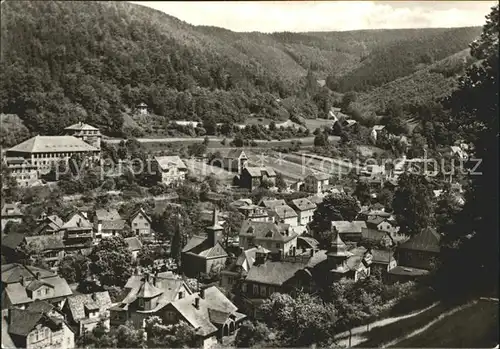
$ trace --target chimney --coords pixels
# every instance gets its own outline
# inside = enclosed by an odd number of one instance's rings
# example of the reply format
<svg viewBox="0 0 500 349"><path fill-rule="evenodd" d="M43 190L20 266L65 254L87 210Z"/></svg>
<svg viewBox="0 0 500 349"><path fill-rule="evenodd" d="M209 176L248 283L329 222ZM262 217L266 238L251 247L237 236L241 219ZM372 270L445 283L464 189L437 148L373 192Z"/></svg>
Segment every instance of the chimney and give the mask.
<svg viewBox="0 0 500 349"><path fill-rule="evenodd" d="M96 293L92 293L91 296L91 297L93 301L97 301L97 298Z"/></svg>
<svg viewBox="0 0 500 349"><path fill-rule="evenodd" d="M310 256L313 257L315 252L313 247L310 252Z"/></svg>
<svg viewBox="0 0 500 349"><path fill-rule="evenodd" d="M204 299L205 297L205 289L203 288L201 288L199 294L201 299Z"/></svg>
<svg viewBox="0 0 500 349"><path fill-rule="evenodd" d="M180 299L184 298L184 294L183 291L180 291L178 294L178 298Z"/></svg>
<svg viewBox="0 0 500 349"><path fill-rule="evenodd" d="M36 280L39 280L40 278L40 272L37 272L35 275Z"/></svg>
<svg viewBox="0 0 500 349"><path fill-rule="evenodd" d="M152 282L153 286L156 286L157 279L156 275L152 278Z"/></svg>
<svg viewBox="0 0 500 349"><path fill-rule="evenodd" d="M144 273L144 280L145 282L149 282L149 273L145 272L147 273Z"/></svg>
<svg viewBox="0 0 500 349"><path fill-rule="evenodd" d="M201 298L197 297L196 296L194 305L196 309L199 309L199 303L200 299Z"/></svg>
<svg viewBox="0 0 500 349"><path fill-rule="evenodd" d="M24 285L24 277L22 276L21 277L20 275L19 282L23 287Z"/></svg>

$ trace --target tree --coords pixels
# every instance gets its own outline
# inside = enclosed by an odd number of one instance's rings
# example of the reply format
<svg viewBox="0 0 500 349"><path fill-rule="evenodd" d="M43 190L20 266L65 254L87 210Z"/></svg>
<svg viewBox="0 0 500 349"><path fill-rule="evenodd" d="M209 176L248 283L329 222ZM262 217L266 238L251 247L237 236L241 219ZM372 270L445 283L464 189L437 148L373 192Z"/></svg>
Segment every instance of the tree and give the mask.
<svg viewBox="0 0 500 349"><path fill-rule="evenodd" d="M61 260L59 264L58 271L59 275L65 279L68 283L72 283L80 281L86 279L88 275L89 262L88 258L81 254L70 254L72 255L67 255Z"/></svg>
<svg viewBox="0 0 500 349"><path fill-rule="evenodd" d="M243 147L245 142L245 140L241 134L242 133L238 133L234 138L233 142L232 142L235 147Z"/></svg>
<svg viewBox="0 0 500 349"><path fill-rule="evenodd" d="M414 174L410 174L405 172L399 178L398 183L398 187L395 193L392 206L397 221L400 228L400 232L409 236L417 234L423 229L431 226L434 218L433 202L433 195L427 178L422 175Z"/></svg>
<svg viewBox="0 0 500 349"><path fill-rule="evenodd" d="M124 286L131 275L133 267L132 256L124 239L120 236L112 236L114 237L103 238L97 246L95 246L89 256L90 262L89 268L91 273L99 279L101 285L118 286Z"/></svg>
<svg viewBox="0 0 500 349"><path fill-rule="evenodd" d="M150 266L154 264L155 258L155 253L153 249L148 245L143 245L143 246L139 252L137 257L138 257L139 264L144 267Z"/></svg>
<svg viewBox="0 0 500 349"><path fill-rule="evenodd" d="M353 221L359 212L359 206L354 198L346 194L329 194L318 206L313 216L313 219L310 226L314 233L329 232L331 229L331 221L341 221L339 220Z"/></svg>
<svg viewBox="0 0 500 349"><path fill-rule="evenodd" d="M224 246L227 247L229 238L231 238L238 235L244 220L244 215L237 211L229 211L227 217L224 222L223 229L224 227Z"/></svg>
<svg viewBox="0 0 500 349"><path fill-rule="evenodd" d="M147 335L147 348L183 348L198 347L198 338L195 329L184 321L181 321L173 325L164 325L161 319L157 316L152 316L145 320L145 328Z"/></svg>
<svg viewBox="0 0 500 349"><path fill-rule="evenodd" d="M387 188L383 188L377 196L377 201L381 204L387 209L392 209L392 205L394 196L394 192L391 190Z"/></svg>
<svg viewBox="0 0 500 349"><path fill-rule="evenodd" d="M271 331L266 324L258 321L254 322L247 320L242 323L239 329L235 339L235 343L236 347L248 348L253 347L265 347L271 333Z"/></svg>
<svg viewBox="0 0 500 349"><path fill-rule="evenodd" d="M279 171L276 175L275 184L277 188L281 191L285 190L288 187L286 182L283 176Z"/></svg>
<svg viewBox="0 0 500 349"><path fill-rule="evenodd" d="M319 147L324 147L329 145L329 143L328 134L325 132L321 132L315 136L314 139L314 146Z"/></svg>
<svg viewBox="0 0 500 349"><path fill-rule="evenodd" d="M276 331L277 339L279 346L290 347L302 347L309 346L313 344L324 346L332 344L336 332L335 327L337 319L335 310L332 304L324 303L317 297L307 294L300 293L294 298L287 294L274 293L270 298L266 299L259 309L264 316L265 321L268 327Z"/></svg>
<svg viewBox="0 0 500 349"><path fill-rule="evenodd" d="M341 109L341 110L346 111L351 104L352 103L356 102L357 98L357 94L354 92L347 92L342 98L340 105Z"/></svg>
<svg viewBox="0 0 500 349"><path fill-rule="evenodd" d="M371 199L370 192L370 187L368 183L367 182L359 181L356 186L354 193L354 196L363 204L370 203L370 197Z"/></svg>
<svg viewBox="0 0 500 349"><path fill-rule="evenodd" d="M125 325L120 325L113 333L116 339L116 348L138 348L142 347L143 341L143 330L139 330L135 329L132 323L128 323Z"/></svg>
<svg viewBox="0 0 500 349"><path fill-rule="evenodd" d="M462 212L456 218L456 224L453 234L446 234L443 243L446 255L442 268L443 294L453 294L452 290L462 285L459 290L463 293L481 294L487 292L494 291L496 298L498 293L498 223L498 112L498 68L499 4L497 4L488 15L480 38L471 44L471 55L479 60L478 64L474 64L468 68L465 75L460 79L458 88L444 104L450 109L452 116L452 125L460 125L461 132L474 146L474 158L483 160L477 170L469 175L470 187L466 194L466 202ZM459 274L458 270L468 270Z"/></svg>

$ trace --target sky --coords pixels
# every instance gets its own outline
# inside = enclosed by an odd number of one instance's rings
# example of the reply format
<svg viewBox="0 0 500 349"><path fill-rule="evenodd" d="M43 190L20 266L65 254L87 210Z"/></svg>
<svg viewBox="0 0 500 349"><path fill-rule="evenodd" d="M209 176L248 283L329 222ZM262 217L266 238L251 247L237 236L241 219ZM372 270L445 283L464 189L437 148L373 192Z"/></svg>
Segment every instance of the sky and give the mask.
<svg viewBox="0 0 500 349"><path fill-rule="evenodd" d="M194 25L205 25L221 27L239 32L249 32L253 31L268 32L290 31L295 32L320 31L336 31L370 29L419 28L481 26L485 23L485 17L495 3L494 1L261 1L224 1L182 2L170 1L166 2L130 1L159 10Z"/></svg>

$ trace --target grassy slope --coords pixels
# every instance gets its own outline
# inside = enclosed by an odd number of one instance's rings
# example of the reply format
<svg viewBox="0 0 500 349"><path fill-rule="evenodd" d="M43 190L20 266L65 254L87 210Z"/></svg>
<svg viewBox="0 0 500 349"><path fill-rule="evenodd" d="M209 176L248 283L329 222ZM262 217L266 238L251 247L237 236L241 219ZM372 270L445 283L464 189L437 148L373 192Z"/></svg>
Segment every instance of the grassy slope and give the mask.
<svg viewBox="0 0 500 349"><path fill-rule="evenodd" d="M423 347L446 348L492 348L498 344L498 302L480 301L476 304L451 315L432 326L427 330L415 336L396 344L395 347L402 348L419 348Z"/></svg>

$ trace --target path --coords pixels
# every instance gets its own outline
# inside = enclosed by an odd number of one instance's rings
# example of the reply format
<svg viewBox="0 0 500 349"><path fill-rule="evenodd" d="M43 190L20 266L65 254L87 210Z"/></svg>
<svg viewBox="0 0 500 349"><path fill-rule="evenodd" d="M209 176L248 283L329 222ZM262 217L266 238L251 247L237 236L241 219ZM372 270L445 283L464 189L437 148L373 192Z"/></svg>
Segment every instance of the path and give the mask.
<svg viewBox="0 0 500 349"><path fill-rule="evenodd" d="M354 328L351 330L352 334L351 341L351 348L365 341L365 333L374 328L379 327L385 326L404 319L409 318L416 316L433 308L439 304L438 301L430 306L421 310L409 314L396 317L392 317L379 320L372 323ZM344 347L349 347L349 331L345 331L336 335L335 338L337 341L337 345Z"/></svg>

